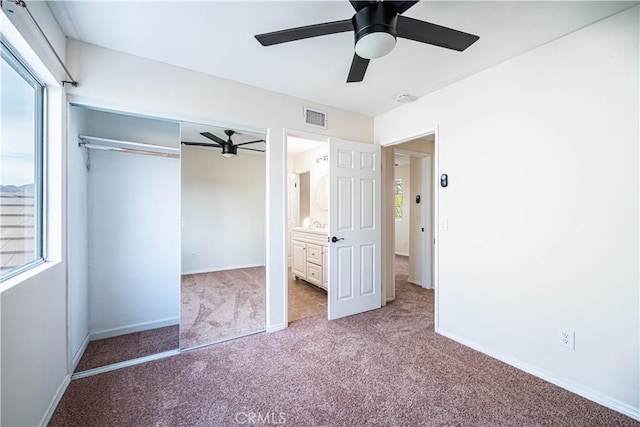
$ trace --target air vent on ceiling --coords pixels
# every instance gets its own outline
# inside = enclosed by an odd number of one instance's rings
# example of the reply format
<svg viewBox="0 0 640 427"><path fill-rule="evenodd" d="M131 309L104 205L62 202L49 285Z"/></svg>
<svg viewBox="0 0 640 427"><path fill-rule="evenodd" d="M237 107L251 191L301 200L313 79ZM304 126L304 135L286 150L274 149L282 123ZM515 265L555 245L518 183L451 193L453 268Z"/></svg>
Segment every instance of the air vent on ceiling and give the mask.
<svg viewBox="0 0 640 427"><path fill-rule="evenodd" d="M317 110L313 110L304 106L304 123L308 125L322 128L327 130L327 117L326 113Z"/></svg>

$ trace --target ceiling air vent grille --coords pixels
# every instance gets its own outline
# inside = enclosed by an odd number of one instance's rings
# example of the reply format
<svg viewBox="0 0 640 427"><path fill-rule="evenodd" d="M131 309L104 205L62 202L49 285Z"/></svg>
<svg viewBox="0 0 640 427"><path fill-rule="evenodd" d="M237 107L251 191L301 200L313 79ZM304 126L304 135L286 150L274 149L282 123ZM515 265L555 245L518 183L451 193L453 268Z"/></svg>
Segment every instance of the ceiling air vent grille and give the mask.
<svg viewBox="0 0 640 427"><path fill-rule="evenodd" d="M326 113L317 110L313 110L304 106L304 123L311 126L318 127L325 129L327 129L327 117Z"/></svg>

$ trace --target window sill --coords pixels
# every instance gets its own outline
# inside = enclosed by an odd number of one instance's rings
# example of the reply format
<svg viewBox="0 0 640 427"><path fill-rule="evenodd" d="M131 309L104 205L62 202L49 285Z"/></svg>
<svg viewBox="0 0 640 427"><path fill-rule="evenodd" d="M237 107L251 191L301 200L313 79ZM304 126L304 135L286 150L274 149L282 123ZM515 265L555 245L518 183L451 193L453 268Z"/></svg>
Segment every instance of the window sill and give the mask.
<svg viewBox="0 0 640 427"><path fill-rule="evenodd" d="M0 284L0 293L3 293L16 286L37 276L59 264L60 264L60 261L45 261L15 276L8 279Z"/></svg>

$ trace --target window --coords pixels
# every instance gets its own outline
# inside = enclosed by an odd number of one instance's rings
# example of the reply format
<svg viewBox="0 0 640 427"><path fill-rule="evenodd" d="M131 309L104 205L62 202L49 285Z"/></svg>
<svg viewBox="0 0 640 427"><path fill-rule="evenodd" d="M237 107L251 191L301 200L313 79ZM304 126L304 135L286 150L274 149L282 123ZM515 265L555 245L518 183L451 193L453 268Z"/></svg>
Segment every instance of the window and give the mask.
<svg viewBox="0 0 640 427"><path fill-rule="evenodd" d="M1 67L0 71L0 261L0 279L5 280L43 261L43 129L44 87L34 76L4 40L0 40Z"/></svg>
<svg viewBox="0 0 640 427"><path fill-rule="evenodd" d="M395 220L403 220L403 179L395 179L394 182L394 202Z"/></svg>

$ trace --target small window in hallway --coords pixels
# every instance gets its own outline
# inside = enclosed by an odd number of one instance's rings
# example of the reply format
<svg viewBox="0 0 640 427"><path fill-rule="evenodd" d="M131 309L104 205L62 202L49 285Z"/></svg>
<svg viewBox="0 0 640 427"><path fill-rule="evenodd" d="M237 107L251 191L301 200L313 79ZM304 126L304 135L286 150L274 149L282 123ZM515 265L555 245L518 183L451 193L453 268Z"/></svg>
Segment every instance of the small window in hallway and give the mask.
<svg viewBox="0 0 640 427"><path fill-rule="evenodd" d="M394 179L394 202L395 220L403 220L403 179Z"/></svg>

